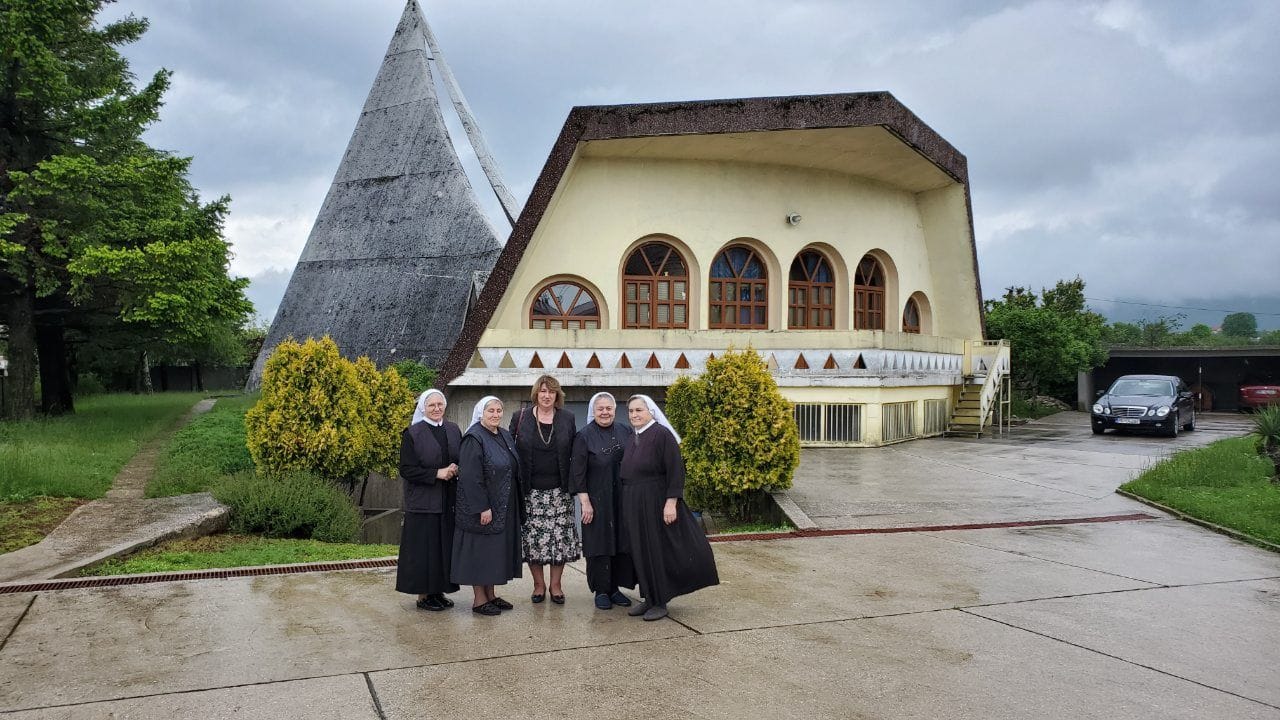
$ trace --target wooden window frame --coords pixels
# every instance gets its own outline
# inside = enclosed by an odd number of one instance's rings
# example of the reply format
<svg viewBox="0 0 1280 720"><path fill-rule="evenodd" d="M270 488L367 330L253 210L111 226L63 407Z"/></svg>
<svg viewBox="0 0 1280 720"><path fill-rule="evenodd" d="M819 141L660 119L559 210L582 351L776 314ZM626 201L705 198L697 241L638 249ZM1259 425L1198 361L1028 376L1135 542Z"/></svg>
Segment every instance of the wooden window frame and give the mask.
<svg viewBox="0 0 1280 720"><path fill-rule="evenodd" d="M903 313L902 332L912 334L921 334L921 314L919 304L914 297L908 299L904 307ZM909 319L914 313L915 323L911 324Z"/></svg>
<svg viewBox="0 0 1280 720"><path fill-rule="evenodd" d="M598 329L603 325L599 302L594 293L582 284L571 280L557 280L543 284L534 295L529 314L529 328L534 329L568 329L591 330ZM561 285L568 285L578 289L569 305L570 309L577 306L580 299L584 293L594 303L596 310L595 315L570 315L565 313L565 309L556 293L551 292L551 299L556 308L562 314L556 315L537 313L538 302L542 295ZM551 323L561 323L561 327L554 327ZM588 322L594 322L594 327L587 327ZM544 323L540 328L538 323Z"/></svg>
<svg viewBox="0 0 1280 720"><path fill-rule="evenodd" d="M884 265L872 255L865 255L855 268L853 302L853 330L885 330L885 321L886 280Z"/></svg>
<svg viewBox="0 0 1280 720"><path fill-rule="evenodd" d="M656 240L641 244L626 257L623 264L622 327L636 329L689 329L689 296L691 291L688 272L688 262L677 248L666 242ZM645 275L625 274L637 254L651 273ZM656 267L645 250L657 246L668 250ZM672 258L677 259L684 268L684 275L663 274ZM658 319L662 308L666 309L668 321L664 323ZM676 297L680 283L683 283L684 295L682 299ZM684 322L677 322L676 317L681 308L684 314ZM666 301L659 299L664 288L667 295ZM640 319L647 311L648 321ZM642 299L646 294L648 299Z"/></svg>
<svg viewBox="0 0 1280 720"><path fill-rule="evenodd" d="M834 330L835 310L835 276L832 265L826 255L816 250L809 250L800 252L792 262L792 267L788 277L788 329ZM813 280L819 269L825 265L828 276L832 278L832 282L822 282ZM819 260L811 274L803 260L807 256L816 256ZM794 276L797 263L805 276L805 280L796 280ZM824 293L829 302L824 303L814 300L821 298ZM817 323L811 322L815 313L820 317ZM826 323L820 321L825 312ZM804 302L798 300L803 294Z"/></svg>
<svg viewBox="0 0 1280 720"><path fill-rule="evenodd" d="M740 273L732 276L710 276L708 301L709 315L709 329L768 329L768 267L762 255L749 245L735 244L722 249L713 260L710 273L714 273L716 265L724 255L726 264L732 269L733 264L726 255L736 250L745 250L747 255L741 266L744 270L753 260L760 266L761 278L743 278ZM739 322L740 314L744 309L752 320L747 323ZM742 299L742 285L747 285L747 299ZM716 310L720 310L720 321L715 320ZM732 317L731 321L726 322L725 317ZM763 319L759 322L755 321L756 316Z"/></svg>

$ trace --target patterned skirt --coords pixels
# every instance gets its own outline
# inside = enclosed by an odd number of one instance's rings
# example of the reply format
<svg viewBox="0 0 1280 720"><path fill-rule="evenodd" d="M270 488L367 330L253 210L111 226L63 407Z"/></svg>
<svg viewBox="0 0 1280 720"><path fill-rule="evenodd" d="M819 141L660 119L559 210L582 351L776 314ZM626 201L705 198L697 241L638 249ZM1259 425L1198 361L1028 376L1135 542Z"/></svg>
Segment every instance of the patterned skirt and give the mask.
<svg viewBox="0 0 1280 720"><path fill-rule="evenodd" d="M525 562L533 564L561 565L578 560L581 556L581 547L574 522L574 504L570 495L558 489L548 490L532 489L525 501L526 521L522 528L523 552Z"/></svg>

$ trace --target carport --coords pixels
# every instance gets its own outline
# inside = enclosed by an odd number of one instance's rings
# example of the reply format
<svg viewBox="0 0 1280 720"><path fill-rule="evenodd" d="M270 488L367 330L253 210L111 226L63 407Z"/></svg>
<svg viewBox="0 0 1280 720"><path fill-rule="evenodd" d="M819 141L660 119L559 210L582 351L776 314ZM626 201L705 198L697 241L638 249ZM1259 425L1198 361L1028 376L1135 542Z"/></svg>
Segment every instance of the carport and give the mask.
<svg viewBox="0 0 1280 720"><path fill-rule="evenodd" d="M1088 373L1078 375L1078 408L1086 411L1093 402L1096 390L1104 389L1120 376L1131 374L1162 374L1179 376L1194 389L1198 388L1201 394L1199 409L1206 411L1237 410L1238 387L1250 384L1280 384L1280 347L1213 348L1143 348L1112 348L1106 364Z"/></svg>

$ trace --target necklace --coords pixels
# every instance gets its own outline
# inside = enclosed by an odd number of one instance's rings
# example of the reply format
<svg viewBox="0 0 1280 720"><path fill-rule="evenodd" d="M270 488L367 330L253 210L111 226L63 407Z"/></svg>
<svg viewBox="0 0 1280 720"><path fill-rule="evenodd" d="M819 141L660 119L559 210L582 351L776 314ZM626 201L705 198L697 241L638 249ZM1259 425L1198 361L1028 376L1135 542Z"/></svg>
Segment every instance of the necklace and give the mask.
<svg viewBox="0 0 1280 720"><path fill-rule="evenodd" d="M554 435L554 415L553 417L553 421L550 425L551 429L547 435L543 436L541 429L542 424L538 418L536 412L534 413L535 421L535 425L539 437L542 441L544 445L550 445Z"/></svg>

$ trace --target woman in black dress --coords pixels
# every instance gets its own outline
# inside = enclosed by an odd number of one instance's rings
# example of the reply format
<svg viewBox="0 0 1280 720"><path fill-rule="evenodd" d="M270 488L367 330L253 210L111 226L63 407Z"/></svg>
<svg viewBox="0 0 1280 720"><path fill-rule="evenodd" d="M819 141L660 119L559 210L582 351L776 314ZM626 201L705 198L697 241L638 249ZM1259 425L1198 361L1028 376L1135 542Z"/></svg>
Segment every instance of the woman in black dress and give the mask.
<svg viewBox="0 0 1280 720"><path fill-rule="evenodd" d="M634 569L621 526L619 509L621 498L619 470L624 448L634 433L627 424L615 422L616 402L611 394L602 391L592 397L589 406L592 420L576 435L571 460L571 478L582 507L582 542L588 585L595 594L595 606L605 611L615 605L630 606L632 601L620 591L620 587L634 588L636 584Z"/></svg>
<svg viewBox="0 0 1280 720"><path fill-rule="evenodd" d="M621 514L644 602L630 609L628 614L651 621L666 617L668 600L718 583L718 576L711 548L704 534L683 500L684 465L679 448L679 438L653 400L645 395L633 395L628 402L628 417L636 433L625 449L620 468L622 486Z"/></svg>
<svg viewBox="0 0 1280 720"><path fill-rule="evenodd" d="M473 612L492 616L513 608L512 604L496 595L494 587L521 576L521 559L518 478L519 464L512 438L501 426L503 407L501 400L492 395L478 401L473 412L473 422L461 440L452 564L452 581L473 586Z"/></svg>
<svg viewBox="0 0 1280 720"><path fill-rule="evenodd" d="M417 608L433 611L441 611L455 604L445 596L460 589L449 579L454 531L455 478L457 474L461 432L457 425L444 419L446 399L438 389L425 391L418 399L412 423L402 434L399 465L399 472L403 482L403 519L396 584L397 591L417 595Z"/></svg>
<svg viewBox="0 0 1280 720"><path fill-rule="evenodd" d="M550 599L555 604L565 603L562 581L565 564L580 559L581 551L574 520L574 511L570 487L570 457L577 426L573 414L564 408L564 394L558 381L548 374L537 378L531 389L532 408L519 412L512 418L511 427L520 461L520 490L524 501L523 554L533 577L532 603L541 603L546 596L548 587L543 567L550 564Z"/></svg>

